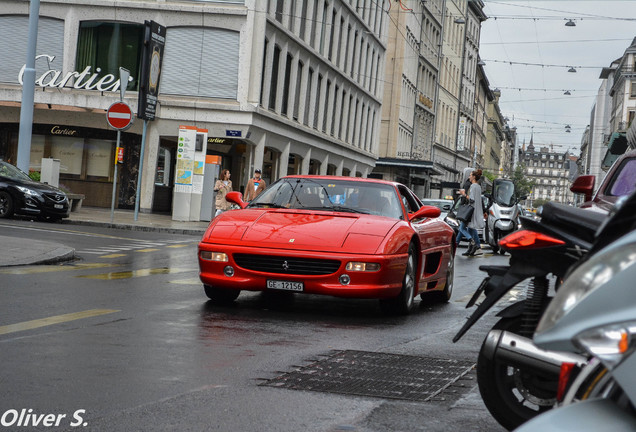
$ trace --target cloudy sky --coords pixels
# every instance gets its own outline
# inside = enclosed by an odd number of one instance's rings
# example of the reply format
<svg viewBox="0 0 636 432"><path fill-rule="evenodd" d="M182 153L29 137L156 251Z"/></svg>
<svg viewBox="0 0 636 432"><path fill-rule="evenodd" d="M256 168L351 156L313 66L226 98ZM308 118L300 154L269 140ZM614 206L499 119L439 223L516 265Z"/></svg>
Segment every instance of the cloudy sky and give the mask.
<svg viewBox="0 0 636 432"><path fill-rule="evenodd" d="M489 19L482 24L480 55L486 64L485 69L491 89L499 88L502 93L500 104L503 115L508 117L510 127L517 127L520 145L529 143L532 130L535 144L554 145L554 149L569 150L577 154L585 127L590 123L590 113L601 82L600 77L601 69L623 55L625 50L636 36L636 0L622 1L593 0L585 1L485 0L485 12ZM571 125L571 133L566 133L565 125ZM576 26L564 26L571 19ZM573 66L577 72L567 72Z"/></svg>

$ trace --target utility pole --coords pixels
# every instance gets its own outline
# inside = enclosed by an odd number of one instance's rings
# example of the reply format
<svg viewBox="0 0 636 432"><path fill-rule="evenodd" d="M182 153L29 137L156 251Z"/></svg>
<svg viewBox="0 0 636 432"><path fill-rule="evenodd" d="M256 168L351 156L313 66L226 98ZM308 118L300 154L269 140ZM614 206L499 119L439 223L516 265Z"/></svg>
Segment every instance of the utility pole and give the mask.
<svg viewBox="0 0 636 432"><path fill-rule="evenodd" d="M30 0L29 21L29 27L26 64L24 75L21 107L20 116L18 150L17 155L17 167L26 173L29 173L34 103L35 81L35 61L37 41L40 0Z"/></svg>

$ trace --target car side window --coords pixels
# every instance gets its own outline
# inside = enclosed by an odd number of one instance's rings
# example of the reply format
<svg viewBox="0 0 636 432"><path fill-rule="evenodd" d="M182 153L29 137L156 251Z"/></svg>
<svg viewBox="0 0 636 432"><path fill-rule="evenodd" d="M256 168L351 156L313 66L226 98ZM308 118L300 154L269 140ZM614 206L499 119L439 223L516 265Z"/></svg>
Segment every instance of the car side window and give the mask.
<svg viewBox="0 0 636 432"><path fill-rule="evenodd" d="M400 186L399 189L401 199L408 213L412 213L416 211L421 207L419 203L415 198L410 192L409 190L404 187Z"/></svg>

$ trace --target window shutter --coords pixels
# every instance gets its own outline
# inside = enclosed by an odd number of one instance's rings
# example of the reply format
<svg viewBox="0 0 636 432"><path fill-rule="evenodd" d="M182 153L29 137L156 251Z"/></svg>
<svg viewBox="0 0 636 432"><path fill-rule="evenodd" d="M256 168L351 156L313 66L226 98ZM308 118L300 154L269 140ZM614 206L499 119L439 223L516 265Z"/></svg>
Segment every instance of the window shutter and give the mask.
<svg viewBox="0 0 636 432"><path fill-rule="evenodd" d="M0 16L0 51L4 60L0 64L0 82L11 83L18 83L19 72L26 62L26 57L28 34L28 16ZM36 61L36 79L49 69L62 71L64 43L64 22L61 20L39 17L36 56L43 54L56 57L50 65L44 57Z"/></svg>
<svg viewBox="0 0 636 432"><path fill-rule="evenodd" d="M160 87L160 93L167 94L233 99L237 99L238 78L239 32L220 29L182 27L184 28L171 28L167 30L164 61Z"/></svg>

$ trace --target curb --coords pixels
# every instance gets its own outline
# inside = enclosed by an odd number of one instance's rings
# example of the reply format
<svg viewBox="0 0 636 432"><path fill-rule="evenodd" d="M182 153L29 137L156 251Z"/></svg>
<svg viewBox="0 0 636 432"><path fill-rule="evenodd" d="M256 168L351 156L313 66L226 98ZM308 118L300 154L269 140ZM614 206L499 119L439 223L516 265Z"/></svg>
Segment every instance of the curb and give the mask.
<svg viewBox="0 0 636 432"><path fill-rule="evenodd" d="M0 268L8 267L32 265L39 265L54 264L62 262L71 261L75 259L75 249L63 246L46 253L39 256L35 256L27 258L23 257L11 262L0 264Z"/></svg>
<svg viewBox="0 0 636 432"><path fill-rule="evenodd" d="M77 225L101 227L115 229L119 229L132 231L151 232L158 232L162 233L182 235L203 236L207 228L205 229L187 229L147 226L149 225L135 225L115 223L90 221L72 220L65 219L60 223L67 225Z"/></svg>

